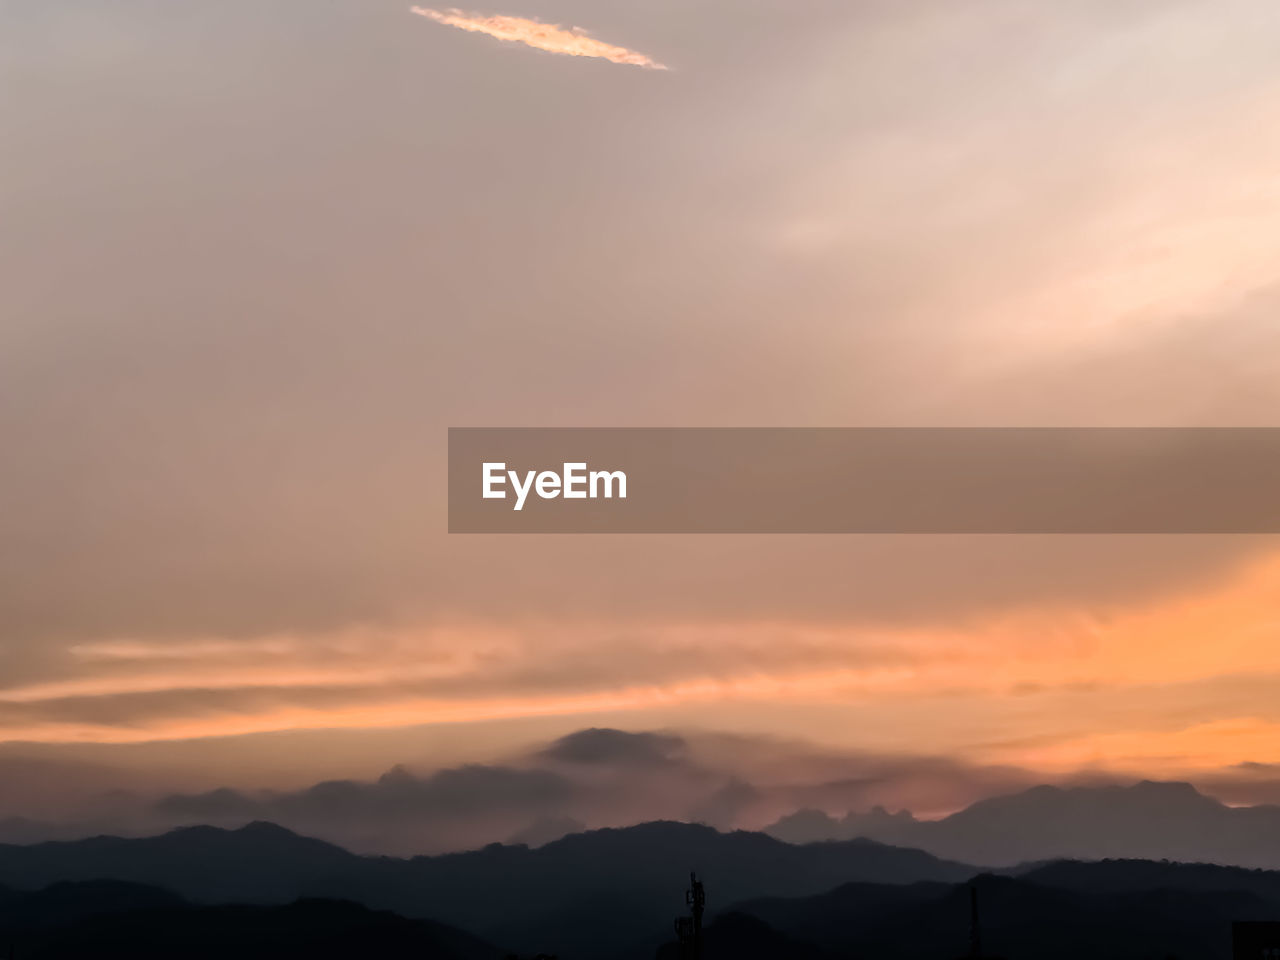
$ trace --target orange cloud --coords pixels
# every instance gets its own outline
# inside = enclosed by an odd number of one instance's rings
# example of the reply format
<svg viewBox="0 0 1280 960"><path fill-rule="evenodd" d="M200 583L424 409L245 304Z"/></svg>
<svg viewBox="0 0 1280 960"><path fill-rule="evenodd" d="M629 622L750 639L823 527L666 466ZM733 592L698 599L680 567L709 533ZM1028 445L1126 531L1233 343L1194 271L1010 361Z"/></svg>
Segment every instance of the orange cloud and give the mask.
<svg viewBox="0 0 1280 960"><path fill-rule="evenodd" d="M319 729L385 730L408 726L537 718L645 714L645 724L673 725L698 716L735 729L756 729L770 707L769 724L789 723L796 736L822 730L838 746L896 752L927 748L971 760L1061 773L1079 768L1171 776L1272 757L1280 741L1280 712L1271 691L1280 671L1280 555L1269 555L1205 585L1138 604L1032 609L931 627L752 621L654 623L619 632L608 624L533 621L504 627L482 622L353 629L332 634L161 640L120 639L78 643L53 675L0 685L0 742L134 742Z"/></svg>
<svg viewBox="0 0 1280 960"><path fill-rule="evenodd" d="M1085 768L1101 771L1152 771L1161 776L1186 776L1233 767L1275 756L1280 745L1280 723L1254 717L1228 717L1170 730L1146 730L1098 731L1030 751L1024 756L1009 753L1002 758L1008 762L1029 761L1038 769L1057 773Z"/></svg>
<svg viewBox="0 0 1280 960"><path fill-rule="evenodd" d="M445 25L472 32L482 33L503 41L519 43L541 50L564 55L605 59L609 62L659 70L668 69L644 54L594 39L579 27L568 28L518 17L498 15L486 16L465 13L458 9L439 10L414 6L410 11Z"/></svg>

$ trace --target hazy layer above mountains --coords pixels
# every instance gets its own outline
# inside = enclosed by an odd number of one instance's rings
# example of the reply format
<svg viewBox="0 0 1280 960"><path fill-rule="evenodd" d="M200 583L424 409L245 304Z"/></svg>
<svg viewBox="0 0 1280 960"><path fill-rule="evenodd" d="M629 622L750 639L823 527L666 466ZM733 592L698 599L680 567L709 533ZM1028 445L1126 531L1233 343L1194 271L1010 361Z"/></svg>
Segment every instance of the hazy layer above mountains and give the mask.
<svg viewBox="0 0 1280 960"><path fill-rule="evenodd" d="M213 771L201 776L148 782L116 767L88 768L50 760L17 762L0 754L0 778L17 786L0 798L0 841L27 842L109 833L140 837L193 823L235 828L262 819L363 853L428 854L472 849L494 842L544 843L567 833L658 820L701 822L722 829L758 829L790 812L810 806L833 810L864 809L881 802L927 810L954 810L980 798L1014 791L1039 782L1024 771L1000 767L978 767L950 759L837 750L799 741L705 731L683 732L588 728L503 753L480 753L442 764L433 748L402 743L398 764L377 774L310 781L301 777L269 789Z"/></svg>
<svg viewBox="0 0 1280 960"><path fill-rule="evenodd" d="M335 779L289 789L215 788L178 791L171 785L139 785L123 790L97 770L78 775L50 764L15 764L0 758L0 779L10 787L0 799L0 842L26 843L97 835L146 836L194 823L230 828L265 820L361 853L403 855L457 852L500 842L539 846L568 834L659 820L703 823L721 830L767 830L786 840L863 837L923 849L949 859L994 866L1061 856L1179 858L1280 868L1280 847L1256 836L1275 832L1280 807L1234 807L1211 798L1240 799L1215 780L1186 784L1139 783L1045 786L1029 771L1003 767L976 767L945 758L836 752L796 742L704 732L638 731L592 728L478 763L415 770L398 766L373 779ZM1265 768L1239 772L1259 783L1275 774ZM75 798L78 807L58 806L49 797ZM960 811L937 821L938 811Z"/></svg>

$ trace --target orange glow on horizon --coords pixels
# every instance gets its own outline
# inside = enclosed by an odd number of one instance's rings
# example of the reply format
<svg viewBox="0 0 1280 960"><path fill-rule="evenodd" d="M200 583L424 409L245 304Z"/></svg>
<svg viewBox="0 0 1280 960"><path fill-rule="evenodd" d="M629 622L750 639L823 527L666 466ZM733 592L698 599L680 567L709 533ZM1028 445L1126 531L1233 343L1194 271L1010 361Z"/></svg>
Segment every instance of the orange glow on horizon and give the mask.
<svg viewBox="0 0 1280 960"><path fill-rule="evenodd" d="M1035 731L1020 742L996 719L984 720L990 734L959 748L964 760L1046 770L1103 769L1151 774L1204 769L1271 757L1280 749L1280 706L1269 716L1267 702L1234 706L1229 685L1245 675L1280 673L1280 556L1269 556L1224 582L1134 607L1068 615L1050 609L1008 614L958 630L900 628L880 631L783 623L670 625L637 636L647 650L689 650L708 644L726 655L706 660L699 675L657 675L620 686L584 677L576 686L541 688L521 674L529 657L572 660L591 639L531 624L527 637L518 629L458 628L382 637L358 632L329 638L268 637L242 642L205 640L169 656L167 644L116 641L80 646L76 657L111 671L0 690L0 703L38 712L26 723L17 718L0 730L0 742L133 743L226 737L268 732L334 729L367 730L553 716L590 720L592 715L625 712L654 717L696 705L753 704L791 708L851 705L872 713L917 703L921 716L1019 716L1020 704L1035 703ZM61 709L104 699L168 696L160 712L112 722L40 717L46 704ZM1119 716L1081 714L1067 698L1079 692L1122 695L1127 705ZM1205 704L1197 715L1167 690L1194 684ZM228 699L184 708L183 692L213 693ZM1233 675L1223 664L1249 665ZM467 650L466 656L441 654L441 650Z"/></svg>

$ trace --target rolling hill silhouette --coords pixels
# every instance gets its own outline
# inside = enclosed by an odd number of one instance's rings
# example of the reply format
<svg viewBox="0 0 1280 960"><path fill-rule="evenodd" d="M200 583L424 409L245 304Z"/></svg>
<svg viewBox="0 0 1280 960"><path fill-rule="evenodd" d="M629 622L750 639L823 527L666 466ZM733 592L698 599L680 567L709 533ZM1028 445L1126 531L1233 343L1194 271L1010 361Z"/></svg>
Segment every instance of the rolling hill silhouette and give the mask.
<svg viewBox="0 0 1280 960"><path fill-rule="evenodd" d="M283 906L195 906L160 888L110 881L60 883L35 893L0 889L0 948L8 955L54 960L79 960L83 957L210 960L232 956L254 960L281 960L367 956L424 960L501 960L505 952L459 930L428 921L411 920L344 901L302 900Z"/></svg>
<svg viewBox="0 0 1280 960"><path fill-rule="evenodd" d="M313 886L358 864L361 859L337 846L297 835L273 824L255 823L233 831L201 826L180 829L157 837L141 838L97 837L73 841L54 841L30 845L0 845L0 884L29 888L42 887L60 881L109 879L161 886L201 902L287 902L312 892Z"/></svg>
<svg viewBox="0 0 1280 960"><path fill-rule="evenodd" d="M682 881L692 865L716 879L718 901L775 896L808 896L854 880L901 883L931 880L958 882L973 874L973 867L864 840L796 847L759 833L722 833L704 826L661 822L573 835L538 848L494 845L468 853L406 859L360 856L269 824L253 824L234 832L201 826L146 839L94 838L89 840L0 847L0 883L31 889L66 880L115 879L160 886L197 902L286 903L306 896L350 900L374 908L456 926L524 953L550 952L568 956L604 957L601 944L614 945L616 956L649 958L661 943L682 903Z"/></svg>
<svg viewBox="0 0 1280 960"><path fill-rule="evenodd" d="M1021 874L1021 879L1041 885L1094 894L1122 894L1154 890L1171 889L1193 892L1247 892L1263 900L1280 903L1280 872L1211 864L1140 860L1106 860L1097 862L1058 861L1038 866Z"/></svg>
<svg viewBox="0 0 1280 960"><path fill-rule="evenodd" d="M1077 960L1081 955L1100 960L1142 957L1226 960L1231 956L1231 922L1240 918L1280 920L1280 904L1246 891L1199 891L1157 888L1120 893L1085 893L1014 878L986 875L976 878L981 917L983 955L1044 960ZM850 884L816 897L791 899L777 898L736 903L707 927L705 960L764 960L781 956L823 960L852 957L873 957L884 960L920 960L967 955L970 921L970 885L925 884L905 886ZM679 956L669 943L659 956L667 960Z"/></svg>
<svg viewBox="0 0 1280 960"><path fill-rule="evenodd" d="M546 952L586 960L674 957L670 921L683 910L683 881L692 865L708 883L711 910L705 958L823 960L853 956L908 960L964 955L968 946L970 866L867 841L790 845L761 834L721 832L688 824L656 823L573 835L538 849L496 845L470 853L408 859L362 857L266 823L231 831L196 827L142 840L106 838L0 849L0 951L21 942L20 955L58 960L73 957L312 957L365 956L492 960L508 955L493 943L526 955ZM1056 960L1085 954L1099 960L1139 957L1226 958L1232 920L1280 920L1280 872L1142 860L1052 862L1024 869L1015 876L979 875L983 944L988 955Z"/></svg>
<svg viewBox="0 0 1280 960"><path fill-rule="evenodd" d="M1143 782L1134 785L1081 788L1037 787L1023 792L980 801L939 821L919 821L907 813L890 814L881 809L837 819L817 810L798 811L765 829L770 835L795 843L861 837L924 850L941 857L996 866L1065 858L1088 859L1129 858L1211 862L1261 868L1280 868L1280 806L1229 807L1184 783Z"/></svg>

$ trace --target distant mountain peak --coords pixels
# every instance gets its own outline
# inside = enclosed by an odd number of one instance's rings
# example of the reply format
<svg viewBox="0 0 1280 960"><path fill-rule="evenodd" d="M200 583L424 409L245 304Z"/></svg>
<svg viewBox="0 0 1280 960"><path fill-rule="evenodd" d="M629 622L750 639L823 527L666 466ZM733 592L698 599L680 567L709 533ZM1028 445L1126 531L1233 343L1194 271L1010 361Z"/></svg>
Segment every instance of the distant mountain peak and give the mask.
<svg viewBox="0 0 1280 960"><path fill-rule="evenodd" d="M1044 803L1068 805L1081 801L1135 800L1144 803L1191 803L1201 808L1225 807L1221 802L1200 792L1195 786L1188 782L1144 780L1128 784L1079 785L1075 786L1038 785L1016 793L1002 795L980 800L947 819L964 817L974 811L995 808L1006 808Z"/></svg>
<svg viewBox="0 0 1280 960"><path fill-rule="evenodd" d="M258 836L270 836L306 839L299 834L274 822L262 820L256 820L244 825L234 832L245 835Z"/></svg>
<svg viewBox="0 0 1280 960"><path fill-rule="evenodd" d="M1202 793L1193 784L1183 781L1163 781L1143 780L1127 788L1134 792L1166 796L1194 797L1218 803L1218 801Z"/></svg>
<svg viewBox="0 0 1280 960"><path fill-rule="evenodd" d="M850 814L838 821L820 811L799 810L767 828L767 833L791 843L864 837L884 843L917 848L948 859L1005 866L1064 858L1091 860L1111 858L1167 859L1224 863L1267 868L1280 867L1280 842L1269 839L1280 834L1280 806L1231 808L1185 781L1144 780L1135 782L1060 786L1047 784L984 799L938 821L918 821L907 811L891 815L882 809Z"/></svg>

